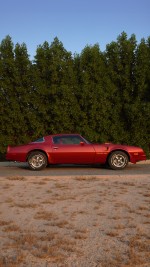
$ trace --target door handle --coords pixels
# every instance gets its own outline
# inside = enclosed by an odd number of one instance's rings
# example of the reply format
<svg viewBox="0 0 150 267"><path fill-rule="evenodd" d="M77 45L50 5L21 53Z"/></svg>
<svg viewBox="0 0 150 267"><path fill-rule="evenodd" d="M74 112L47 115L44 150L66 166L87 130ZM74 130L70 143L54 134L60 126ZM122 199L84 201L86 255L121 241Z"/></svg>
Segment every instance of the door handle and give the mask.
<svg viewBox="0 0 150 267"><path fill-rule="evenodd" d="M53 147L53 149L58 149L58 147Z"/></svg>

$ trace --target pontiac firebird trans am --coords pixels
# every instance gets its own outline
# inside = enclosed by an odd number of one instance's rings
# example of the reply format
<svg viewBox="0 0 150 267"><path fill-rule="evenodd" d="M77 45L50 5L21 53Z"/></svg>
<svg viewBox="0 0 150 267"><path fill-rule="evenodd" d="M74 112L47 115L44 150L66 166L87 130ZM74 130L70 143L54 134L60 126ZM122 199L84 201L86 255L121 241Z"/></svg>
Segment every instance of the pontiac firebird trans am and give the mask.
<svg viewBox="0 0 150 267"><path fill-rule="evenodd" d="M95 144L91 143L84 138L78 134L57 134L43 137L33 142L29 143L25 145L15 146L8 146L7 150L6 159L11 161L28 162L29 168L32 170L40 170L44 168L49 164L108 164L111 169L117 170L124 169L128 164L128 162L135 163L139 161L146 160L146 156L144 152L141 148L133 146L122 145L109 143L99 144Z"/></svg>

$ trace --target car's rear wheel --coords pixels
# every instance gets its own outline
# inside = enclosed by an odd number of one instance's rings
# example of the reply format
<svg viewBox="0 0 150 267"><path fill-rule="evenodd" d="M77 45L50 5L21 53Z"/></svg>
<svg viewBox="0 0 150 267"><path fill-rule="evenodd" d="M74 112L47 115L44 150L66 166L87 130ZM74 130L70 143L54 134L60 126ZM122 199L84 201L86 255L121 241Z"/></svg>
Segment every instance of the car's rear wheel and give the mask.
<svg viewBox="0 0 150 267"><path fill-rule="evenodd" d="M111 153L108 159L108 163L110 168L116 170L124 169L128 164L129 161L128 156L127 154L122 151L113 151L115 152Z"/></svg>
<svg viewBox="0 0 150 267"><path fill-rule="evenodd" d="M45 154L43 152L39 151L34 151L30 153L27 162L28 160L29 168L32 170L40 170L44 169L47 165L47 158Z"/></svg>

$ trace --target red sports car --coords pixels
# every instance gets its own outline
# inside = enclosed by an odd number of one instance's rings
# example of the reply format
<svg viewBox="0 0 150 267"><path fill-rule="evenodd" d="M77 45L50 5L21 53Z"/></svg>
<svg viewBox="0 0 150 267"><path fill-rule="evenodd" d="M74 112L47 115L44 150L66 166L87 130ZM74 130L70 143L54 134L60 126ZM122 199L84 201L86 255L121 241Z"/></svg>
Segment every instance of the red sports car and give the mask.
<svg viewBox="0 0 150 267"><path fill-rule="evenodd" d="M133 146L122 145L109 143L99 144L95 144L91 143L84 138L78 134L57 134L43 137L33 142L29 143L25 145L15 146L8 146L7 150L6 159L12 161L28 162L30 169L35 170L40 170L44 168L49 164L108 164L111 169L119 170L123 169L127 166L128 162L135 163L139 161L146 160L146 156L144 152L141 148Z"/></svg>

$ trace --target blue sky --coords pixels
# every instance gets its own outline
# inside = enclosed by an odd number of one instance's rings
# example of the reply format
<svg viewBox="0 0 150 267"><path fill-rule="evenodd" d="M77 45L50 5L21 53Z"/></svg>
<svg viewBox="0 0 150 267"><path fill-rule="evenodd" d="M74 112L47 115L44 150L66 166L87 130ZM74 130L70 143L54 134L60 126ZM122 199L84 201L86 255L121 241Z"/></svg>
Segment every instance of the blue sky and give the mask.
<svg viewBox="0 0 150 267"><path fill-rule="evenodd" d="M94 45L95 43L99 43L101 51L105 50L107 44L116 40L117 36L124 31L128 34L129 38L133 32L139 42L143 37L147 39L150 34L150 0L71 0L0 0L0 23L1 27L0 32L0 41L5 38L6 35L10 35L14 44L24 42L27 46L28 52L33 59L38 45L43 44L44 41L51 43L56 36L57 36L67 50L72 52L74 54L75 52L80 53L86 45Z"/></svg>

